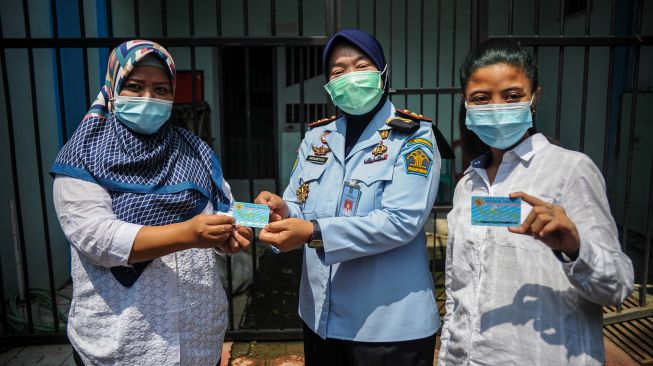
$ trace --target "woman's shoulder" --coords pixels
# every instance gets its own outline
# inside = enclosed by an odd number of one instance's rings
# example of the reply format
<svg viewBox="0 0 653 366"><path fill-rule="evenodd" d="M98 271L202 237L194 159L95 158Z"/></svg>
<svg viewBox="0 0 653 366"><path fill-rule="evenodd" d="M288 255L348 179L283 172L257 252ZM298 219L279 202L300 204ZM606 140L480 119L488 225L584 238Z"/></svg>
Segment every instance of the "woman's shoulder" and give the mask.
<svg viewBox="0 0 653 366"><path fill-rule="evenodd" d="M582 152L577 151L564 148L558 145L551 144L551 147L548 152L543 158L551 163L558 164L562 163L566 165L570 165L573 167L578 168L599 169L594 162L589 156Z"/></svg>

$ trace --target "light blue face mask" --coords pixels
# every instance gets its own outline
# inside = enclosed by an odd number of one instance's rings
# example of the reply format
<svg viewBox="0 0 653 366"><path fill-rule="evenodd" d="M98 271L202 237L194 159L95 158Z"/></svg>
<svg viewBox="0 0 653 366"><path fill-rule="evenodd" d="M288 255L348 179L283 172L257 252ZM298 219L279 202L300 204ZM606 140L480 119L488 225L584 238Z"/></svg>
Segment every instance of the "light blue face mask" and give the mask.
<svg viewBox="0 0 653 366"><path fill-rule="evenodd" d="M174 102L160 99L140 97L118 96L113 100L114 106L114 112L119 121L120 121L130 129L135 132L142 134L153 134L157 132L165 122L167 122L171 114L171 109Z"/></svg>
<svg viewBox="0 0 653 366"><path fill-rule="evenodd" d="M468 105L465 100L466 114L466 118L465 122L468 129L475 133L485 144L498 149L505 149L510 147L517 143L524 135L529 128L533 126L532 114L530 107L533 101L533 98L528 102L476 105Z"/></svg>
<svg viewBox="0 0 653 366"><path fill-rule="evenodd" d="M362 115L372 110L378 103L383 95L383 91L381 79L381 75L387 68L387 64L383 71L355 71L344 74L332 80L324 86L325 89L330 96L334 104L344 112L351 115Z"/></svg>

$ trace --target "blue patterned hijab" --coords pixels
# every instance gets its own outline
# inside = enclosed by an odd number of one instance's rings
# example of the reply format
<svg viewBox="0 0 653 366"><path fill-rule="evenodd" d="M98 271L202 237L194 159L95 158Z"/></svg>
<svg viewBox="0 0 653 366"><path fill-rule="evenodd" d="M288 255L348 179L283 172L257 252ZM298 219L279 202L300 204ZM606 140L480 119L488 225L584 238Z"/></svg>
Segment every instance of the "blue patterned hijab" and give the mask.
<svg viewBox="0 0 653 366"><path fill-rule="evenodd" d="M203 211L209 201L217 211L226 212L229 207L229 199L222 190L222 172L219 160L209 146L196 136L184 129L167 123L157 132L151 135L138 134L130 130L115 117L111 101L119 93L126 78L142 58L149 54L159 57L167 66L174 90L176 72L173 59L163 47L151 41L134 40L122 44L113 50L110 56L105 83L96 100L69 141L64 145L50 171L53 176L57 174L81 179L98 184L108 190L112 198L113 210L119 220L136 224L152 226L169 224L186 220ZM126 286L131 286L142 270L124 283L116 273L120 271L112 269L118 280ZM118 267L129 272L132 267Z"/></svg>

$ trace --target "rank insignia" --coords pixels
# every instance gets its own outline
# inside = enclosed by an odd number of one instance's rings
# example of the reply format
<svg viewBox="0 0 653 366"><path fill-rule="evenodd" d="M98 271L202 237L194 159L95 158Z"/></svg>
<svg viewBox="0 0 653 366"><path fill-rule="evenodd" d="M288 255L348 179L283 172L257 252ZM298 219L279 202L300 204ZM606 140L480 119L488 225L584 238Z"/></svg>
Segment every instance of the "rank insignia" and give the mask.
<svg viewBox="0 0 653 366"><path fill-rule="evenodd" d="M323 146L315 147L317 146L312 146L312 149L315 155L319 156L323 156L327 154L331 151L329 147L327 146L321 145Z"/></svg>
<svg viewBox="0 0 653 366"><path fill-rule="evenodd" d="M387 119L386 124L399 131L411 133L415 131L419 128L420 124L419 122L411 119L400 117L391 117Z"/></svg>
<svg viewBox="0 0 653 366"><path fill-rule="evenodd" d="M310 129L328 124L337 119L337 117L336 116L332 116L328 118L324 118L308 124L309 129Z"/></svg>
<svg viewBox="0 0 653 366"><path fill-rule="evenodd" d="M421 114L418 114L407 109L396 109L395 111L397 115L403 116L408 118L426 121L432 121L432 119Z"/></svg>
<svg viewBox="0 0 653 366"><path fill-rule="evenodd" d="M377 145L376 145L372 151L372 153L374 156L378 156L383 154L387 152L387 148L383 143L383 141L382 141Z"/></svg>
<svg viewBox="0 0 653 366"><path fill-rule="evenodd" d="M390 130L381 130L379 131L378 131L380 136L383 140L387 139L389 136Z"/></svg>
<svg viewBox="0 0 653 366"><path fill-rule="evenodd" d="M309 193L309 184L306 182L302 182L296 191L296 195L297 199L300 204L304 204L306 201L308 197Z"/></svg>
<svg viewBox="0 0 653 366"><path fill-rule="evenodd" d="M327 142L326 140L327 136L332 132L328 131L324 131L326 132L323 132L320 138L320 141L324 144L328 143Z"/></svg>
<svg viewBox="0 0 653 366"><path fill-rule="evenodd" d="M418 147L413 150L405 154L403 158L404 158L406 173L424 176L428 176L432 165L432 160L429 156L421 147Z"/></svg>
<svg viewBox="0 0 653 366"><path fill-rule="evenodd" d="M381 154L383 155L378 155L372 158L367 158L364 160L364 164L369 164L380 161L387 160L388 158L388 154Z"/></svg>

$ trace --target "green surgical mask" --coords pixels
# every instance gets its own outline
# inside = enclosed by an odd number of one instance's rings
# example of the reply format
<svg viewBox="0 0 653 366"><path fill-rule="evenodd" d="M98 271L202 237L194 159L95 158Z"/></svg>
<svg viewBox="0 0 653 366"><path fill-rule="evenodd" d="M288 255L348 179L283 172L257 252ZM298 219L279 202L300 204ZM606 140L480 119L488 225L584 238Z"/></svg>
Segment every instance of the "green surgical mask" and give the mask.
<svg viewBox="0 0 653 366"><path fill-rule="evenodd" d="M383 71L359 71L347 73L332 80L324 86L325 89L330 96L334 104L344 112L351 115L362 115L372 110L377 104L383 96L383 90L381 80L381 74L385 71L385 67Z"/></svg>

